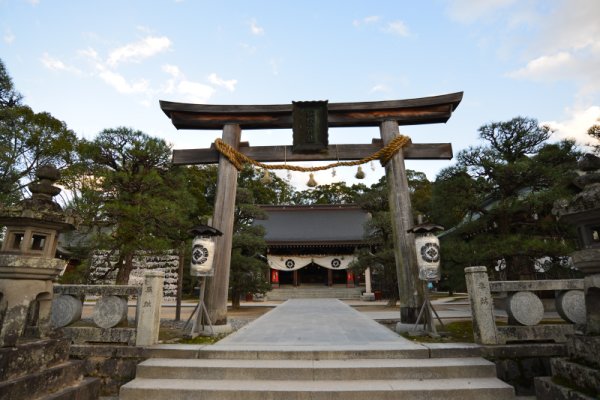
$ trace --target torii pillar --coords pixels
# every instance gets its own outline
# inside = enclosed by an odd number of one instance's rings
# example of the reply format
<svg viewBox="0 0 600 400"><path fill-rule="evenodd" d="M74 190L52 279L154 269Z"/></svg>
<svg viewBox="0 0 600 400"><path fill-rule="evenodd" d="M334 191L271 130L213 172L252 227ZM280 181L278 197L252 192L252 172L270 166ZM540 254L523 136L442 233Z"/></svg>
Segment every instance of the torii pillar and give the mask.
<svg viewBox="0 0 600 400"><path fill-rule="evenodd" d="M226 333L232 329L227 322L227 307L231 254L238 172L234 165L226 157L219 157L217 180L217 187L213 215L212 226L224 233L222 236L215 237L214 272L213 278L208 280L205 296L205 301L211 321L219 333ZM226 124L223 129L222 140L234 148L238 149L241 136L240 126L236 124Z"/></svg>
<svg viewBox="0 0 600 400"><path fill-rule="evenodd" d="M423 283L419 278L414 238L414 234L407 232L414 226L412 209L404 160L404 152L401 148L392 158L385 167L389 193L389 202L394 242L394 251L399 294L401 321L407 323L412 323L417 321L419 311L423 301L424 292ZM380 125L380 132L385 146L399 135L399 127L397 121L387 120Z"/></svg>
<svg viewBox="0 0 600 400"><path fill-rule="evenodd" d="M375 140L370 144L348 144L330 145L316 153L294 153L291 146L266 146L252 147L245 143L240 143L241 129L291 129L293 125L292 105L212 105L179 103L160 101L161 108L177 129L223 130L223 141L250 158L262 162L335 161L362 159L374 153L399 135L399 125L446 123L462 99L462 92L438 96L390 101L328 104L327 127L379 127L382 140ZM452 149L450 143L436 143L418 144L410 143L392 157L386 168L390 192L389 198L394 232L394 243L402 323L414 323L423 301L423 283L419 281L413 235L407 232L413 225L412 212L404 159L452 159ZM227 323L227 302L237 176L236 168L213 147L206 149L173 150L173 164L182 165L219 163L219 167L213 226L223 232L223 236L217 239L215 250L215 276L209 280L205 299L210 317L217 331L225 331L230 328Z"/></svg>

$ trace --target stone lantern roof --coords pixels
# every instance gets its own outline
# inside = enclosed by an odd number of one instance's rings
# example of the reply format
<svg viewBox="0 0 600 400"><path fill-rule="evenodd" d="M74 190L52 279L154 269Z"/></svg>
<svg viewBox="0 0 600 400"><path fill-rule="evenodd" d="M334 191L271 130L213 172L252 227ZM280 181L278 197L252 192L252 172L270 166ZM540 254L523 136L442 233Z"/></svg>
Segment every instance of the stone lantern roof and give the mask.
<svg viewBox="0 0 600 400"><path fill-rule="evenodd" d="M0 252L0 278L15 279L54 279L63 269L66 263L62 260L54 259L58 242L58 236L60 232L74 229L74 218L63 211L59 204L53 201L53 197L60 193L61 189L53 185L61 177L59 172L54 166L41 166L36 173L38 180L28 185L33 197L24 200L15 205L0 207L0 226L4 225L7 228Z"/></svg>
<svg viewBox="0 0 600 400"><path fill-rule="evenodd" d="M573 225L577 228L580 250L575 252L572 256L575 267L585 274L600 273L600 267L600 158L592 154L585 154L577 165L582 172L572 183L582 190L569 201L560 201L555 204L553 211L561 221Z"/></svg>
<svg viewBox="0 0 600 400"><path fill-rule="evenodd" d="M23 226L31 224L37 225L42 224L47 227L51 227L60 231L65 231L74 229L74 218L63 211L60 205L53 200L53 197L60 193L61 189L53 185L60 177L60 173L54 166L46 165L39 168L36 172L37 181L30 183L28 187L32 194L32 197L23 200L16 205L0 207L0 225L16 225Z"/></svg>

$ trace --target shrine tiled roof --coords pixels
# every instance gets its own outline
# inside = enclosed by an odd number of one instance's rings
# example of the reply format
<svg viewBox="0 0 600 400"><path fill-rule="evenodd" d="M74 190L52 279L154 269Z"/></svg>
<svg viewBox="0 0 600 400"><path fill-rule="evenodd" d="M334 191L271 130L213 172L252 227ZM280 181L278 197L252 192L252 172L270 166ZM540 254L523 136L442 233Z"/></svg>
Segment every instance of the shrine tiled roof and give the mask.
<svg viewBox="0 0 600 400"><path fill-rule="evenodd" d="M364 226L370 217L369 213L354 205L314 205L310 206L261 206L269 216L267 220L255 220L255 224L264 226L266 230L265 239L269 245L286 244L292 245L321 244L359 244L364 242Z"/></svg>

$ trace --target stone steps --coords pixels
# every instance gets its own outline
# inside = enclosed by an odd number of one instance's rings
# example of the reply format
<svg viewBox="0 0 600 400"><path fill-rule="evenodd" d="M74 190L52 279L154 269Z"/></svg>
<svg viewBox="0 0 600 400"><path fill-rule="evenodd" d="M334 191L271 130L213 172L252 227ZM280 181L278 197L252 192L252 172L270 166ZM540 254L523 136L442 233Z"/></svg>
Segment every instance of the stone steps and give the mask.
<svg viewBox="0 0 600 400"><path fill-rule="evenodd" d="M267 293L267 300L282 301L290 299L313 298L326 298L349 299L360 299L361 293L363 289L359 288L313 287L301 287L292 287L276 288Z"/></svg>
<svg viewBox="0 0 600 400"><path fill-rule="evenodd" d="M477 356L480 349L467 345L435 345L421 349L396 349L392 348L344 350L310 349L219 349L218 345L192 347L186 350L183 345L159 346L149 350L152 357L167 356L171 358L151 358L138 365L136 379L121 387L119 400L185 399L208 398L212 399L277 400L312 399L376 400L385 399L455 399L459 400L514 399L514 389L497 378L494 364Z"/></svg>
<svg viewBox="0 0 600 400"><path fill-rule="evenodd" d="M206 398L218 400L331 400L339 399L350 400L362 400L366 399L377 400L415 399L442 400L503 400L514 399L513 388L494 378L463 378L459 379L440 379L433 381L421 379L387 380L354 380L350 381L330 380L226 380L158 379L137 379L122 387L119 400L168 400L172 399L187 400Z"/></svg>
<svg viewBox="0 0 600 400"><path fill-rule="evenodd" d="M153 379L198 379L215 380L219 379L238 380L386 380L425 379L440 379L474 377L481 378L495 376L495 364L480 358L452 358L450 359L361 359L331 360L262 360L258 362L254 360L190 359L149 359L138 365L136 378Z"/></svg>
<svg viewBox="0 0 600 400"><path fill-rule="evenodd" d="M162 344L146 348L149 357L154 358L199 359L270 360L344 360L367 359L415 359L481 357L481 347L470 344L447 344L429 343L418 347L409 349L396 347L392 344L388 345L371 346L367 349L349 348L344 350L340 348L333 349L321 346L285 346L285 349L275 349L271 347L261 348L257 346L236 349L232 346L224 347L217 345L200 345Z"/></svg>

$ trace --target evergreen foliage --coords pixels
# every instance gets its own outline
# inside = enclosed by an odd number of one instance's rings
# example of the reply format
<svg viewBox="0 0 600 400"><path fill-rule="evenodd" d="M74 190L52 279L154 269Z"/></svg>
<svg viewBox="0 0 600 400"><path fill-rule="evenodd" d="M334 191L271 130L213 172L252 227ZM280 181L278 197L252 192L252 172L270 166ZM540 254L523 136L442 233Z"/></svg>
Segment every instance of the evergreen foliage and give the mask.
<svg viewBox="0 0 600 400"><path fill-rule="evenodd" d="M102 130L93 141L82 140L78 149L81 162L79 169L87 177L72 204L73 208L83 217L83 226L93 229L95 236L91 244L92 248L109 250L108 255L119 257L116 264L118 284L127 283L134 254L139 251L161 251L179 247L189 236L188 232L200 212L199 205L187 189L186 179L191 177L186 168L173 167L170 163L170 149L164 140L150 137L142 132L120 127L120 128Z"/></svg>
<svg viewBox="0 0 600 400"><path fill-rule="evenodd" d="M572 141L547 143L550 133L549 128L540 126L535 119L518 117L506 122L494 122L480 127L479 132L485 144L468 148L458 154L456 165L444 170L439 174L433 187L432 206L432 216L435 222L454 228L450 234L442 235L442 252L443 274L448 277L450 285L462 284L463 268L472 265L485 265L492 271L501 259L506 266L505 272L497 277L512 280L536 278L535 261L543 257L550 257L558 265L573 249L572 234L560 225L552 214L552 206L557 199L568 197L573 194L571 184L579 153ZM554 272L570 273L569 268L555 267Z"/></svg>
<svg viewBox="0 0 600 400"><path fill-rule="evenodd" d="M64 169L74 161L74 152L77 138L74 132L68 129L67 125L46 112L37 113L22 102L22 95L15 89L11 78L6 70L4 63L0 59L0 205L12 204L22 199L24 190L28 183L34 179L35 172L40 165L51 164L60 169Z"/></svg>

